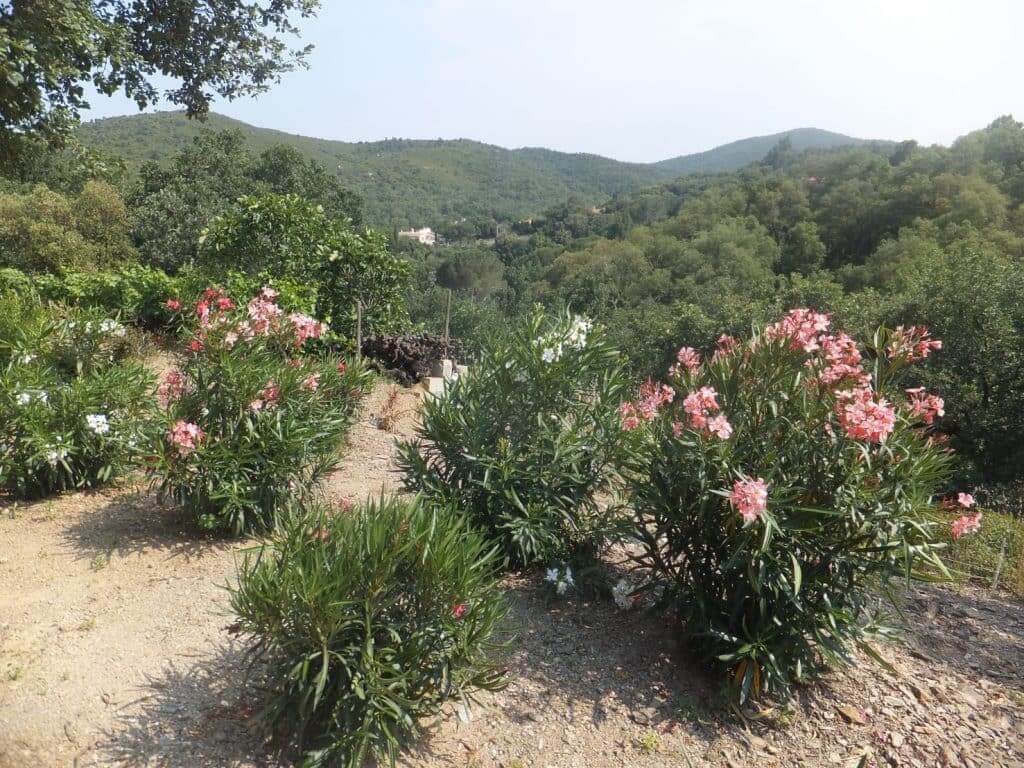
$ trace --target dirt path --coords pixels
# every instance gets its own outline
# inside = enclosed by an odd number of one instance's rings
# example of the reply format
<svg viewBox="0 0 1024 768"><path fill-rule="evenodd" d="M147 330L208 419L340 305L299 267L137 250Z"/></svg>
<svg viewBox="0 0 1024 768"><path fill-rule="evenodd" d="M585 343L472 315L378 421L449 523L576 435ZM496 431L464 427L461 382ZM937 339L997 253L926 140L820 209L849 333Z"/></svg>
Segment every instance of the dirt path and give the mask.
<svg viewBox="0 0 1024 768"><path fill-rule="evenodd" d="M878 766L1024 766L1024 606L979 591L931 589L913 592L907 602L913 628L905 645L882 648L896 675L869 661L803 692L791 708L745 727L714 708L714 687L677 656L668 630L656 617L617 610L609 601L577 599L546 603L536 578L508 580L517 640L510 653L511 686L504 692L483 697L467 721L450 712L404 763L411 768L431 766L605 768L616 766L854 766L864 753ZM244 687L243 655L224 628L231 622L224 585L232 579L237 554L251 543L199 536L174 510L163 509L136 488L70 496L0 512L0 768L62 766L171 766L185 768L276 765L246 726L254 699ZM356 499L399 488L392 470L394 435L377 427L389 394L378 387L353 432L344 466L329 484L331 496ZM402 390L393 410L405 413L391 429L409 435L415 396Z"/></svg>

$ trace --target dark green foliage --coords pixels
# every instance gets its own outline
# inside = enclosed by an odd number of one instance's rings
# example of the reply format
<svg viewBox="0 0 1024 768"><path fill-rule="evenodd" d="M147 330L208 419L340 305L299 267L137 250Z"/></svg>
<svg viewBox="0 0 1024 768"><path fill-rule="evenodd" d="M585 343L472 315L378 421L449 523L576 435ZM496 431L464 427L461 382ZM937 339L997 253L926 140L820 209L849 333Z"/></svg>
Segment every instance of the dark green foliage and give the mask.
<svg viewBox="0 0 1024 768"><path fill-rule="evenodd" d="M504 685L503 674L495 660L507 607L495 575L497 556L459 513L420 503L388 499L351 510L320 510L290 519L258 554L248 556L240 568L238 588L232 592L232 606L265 675L268 698L259 716L270 729L301 752L303 765L361 768L370 757L393 766L403 746L419 731L421 719L436 714L447 701L464 699L477 690L494 690Z"/></svg>
<svg viewBox="0 0 1024 768"><path fill-rule="evenodd" d="M407 263L393 256L383 235L372 230L355 231L347 221L328 218L322 208L295 195L270 194L259 197L242 197L233 208L212 221L202 237L198 264L203 271L214 274L237 268L250 275L270 279L287 279L312 287L316 300L316 312L335 332L355 336L358 301L362 303L364 333L390 334L400 331L409 323L404 301L409 270Z"/></svg>
<svg viewBox="0 0 1024 768"><path fill-rule="evenodd" d="M202 231L212 219L229 208L243 195L262 195L272 192L281 195L297 195L322 208L328 218L350 219L356 225L361 219L360 201L314 161L296 157L290 147L272 144L258 156L250 153L239 131L202 131L164 166L150 160L142 165L138 182L132 189L128 198L132 213L132 231L145 261L174 271L195 259Z"/></svg>
<svg viewBox="0 0 1024 768"><path fill-rule="evenodd" d="M491 338L468 376L460 377L443 396L424 402L417 440L403 444L399 461L408 487L421 492L436 503L460 509L502 548L512 565L521 566L558 559L585 559L592 556L606 543L615 525L612 513L597 502L596 494L606 488L626 446L616 413L627 386L620 355L608 344L599 328L588 333L589 323L570 314L549 320L537 312L510 333Z"/></svg>
<svg viewBox="0 0 1024 768"><path fill-rule="evenodd" d="M128 212L117 190L104 182L88 181L78 193L61 194L41 185L0 194L0 267L10 267L29 272L59 273L69 269L87 270L121 265L137 259L137 254L128 236Z"/></svg>
<svg viewBox="0 0 1024 768"><path fill-rule="evenodd" d="M820 382L825 361L763 334L691 373L684 370L671 378L676 395L648 425L636 431L646 440L629 461L630 499L642 552L637 559L678 617L683 638L697 654L721 670L741 700L762 694L785 695L792 683L808 679L828 667L849 661L853 643L865 648L864 637L886 631L879 621L877 588L887 589L889 579L943 570L935 540L933 495L950 481L951 457L935 443L907 404L900 379L904 363L886 359L887 335L883 330L863 354L877 393L895 406L895 427L882 442L870 442L837 418L837 396ZM692 421L685 398L704 386L714 389L718 406L711 413L727 417L732 435L714 435ZM767 507L746 521L730 500L735 482L760 479L767 485Z"/></svg>
<svg viewBox="0 0 1024 768"><path fill-rule="evenodd" d="M143 107L156 101L159 95L153 77L157 72L174 80L177 86L163 94L168 101L184 106L190 116L205 116L214 94L229 99L263 92L283 73L301 65L308 50L289 50L279 36L297 33L294 16L310 16L319 8L319 0L276 0L270 4L245 0L205 0L200 5L190 0L166 0L160 3L138 3L131 0L35 0L0 4L0 155L11 156L21 149L25 133L58 140L76 121L80 110L88 108L83 86L89 84L105 95L121 91Z"/></svg>

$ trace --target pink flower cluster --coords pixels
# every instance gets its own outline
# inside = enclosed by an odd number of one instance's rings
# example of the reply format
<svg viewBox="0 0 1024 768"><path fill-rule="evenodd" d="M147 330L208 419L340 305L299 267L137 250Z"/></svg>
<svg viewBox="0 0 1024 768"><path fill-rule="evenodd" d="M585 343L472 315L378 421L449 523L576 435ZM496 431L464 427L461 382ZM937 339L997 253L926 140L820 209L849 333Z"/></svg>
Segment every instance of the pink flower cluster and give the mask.
<svg viewBox="0 0 1024 768"><path fill-rule="evenodd" d="M743 479L735 481L729 499L731 504L740 514L746 523L752 522L763 516L767 508L768 486L762 478L752 479Z"/></svg>
<svg viewBox="0 0 1024 768"><path fill-rule="evenodd" d="M258 295L251 299L247 307L248 320L240 324L239 328L245 338L250 339L256 336L265 336L278 328L278 320L283 312L275 302L279 294L271 288L264 286Z"/></svg>
<svg viewBox="0 0 1024 768"><path fill-rule="evenodd" d="M276 407L279 401L281 393L280 387L270 380L253 401L250 402L249 407L251 411L258 412L267 409L272 409Z"/></svg>
<svg viewBox="0 0 1024 768"><path fill-rule="evenodd" d="M183 373L177 370L169 370L164 375L157 391L157 396L161 407L165 409L173 402L177 401L181 397L189 391L189 385Z"/></svg>
<svg viewBox="0 0 1024 768"><path fill-rule="evenodd" d="M716 342L716 348L712 358L712 362L716 362L721 359L731 354L739 346L739 340L727 334L722 334Z"/></svg>
<svg viewBox="0 0 1024 768"><path fill-rule="evenodd" d="M895 408L883 398L875 399L874 393L868 387L837 392L836 408L840 424L849 436L856 439L874 443L883 443L895 427L896 417Z"/></svg>
<svg viewBox="0 0 1024 768"><path fill-rule="evenodd" d="M197 424L180 420L174 424L169 433L168 438L170 443L177 448L180 455L185 456L193 452L204 437L204 432Z"/></svg>
<svg viewBox="0 0 1024 768"><path fill-rule="evenodd" d="M851 384L857 388L869 388L870 378L861 365L862 357L855 340L844 332L837 335L822 335L819 341L826 366L820 376L821 383L829 387L835 387L840 384Z"/></svg>
<svg viewBox="0 0 1024 768"><path fill-rule="evenodd" d="M819 349L819 335L828 330L830 321L829 316L809 309L802 308L790 310L782 320L766 327L765 336L770 340L789 340L791 348L809 353Z"/></svg>
<svg viewBox="0 0 1024 768"><path fill-rule="evenodd" d="M720 409L716 391L709 387L703 387L687 395L683 402L683 408L689 417L691 428L702 432L707 436L714 435L721 439L728 439L732 433L732 427L724 414L713 414ZM673 424L674 432L677 436L681 432L681 428Z"/></svg>
<svg viewBox="0 0 1024 768"><path fill-rule="evenodd" d="M918 387L905 390L909 397L908 403L912 413L916 417L921 418L926 425L932 425L937 417L944 417L944 400L939 396L927 393L923 387Z"/></svg>
<svg viewBox="0 0 1024 768"><path fill-rule="evenodd" d="M673 402L675 392L670 386L656 383L652 380L648 380L640 387L638 403L624 402L619 409L623 428L627 431L637 429L642 421L651 421L655 419L661 406Z"/></svg>
<svg viewBox="0 0 1024 768"><path fill-rule="evenodd" d="M317 321L313 318L301 313L294 313L288 316L291 322L296 336L295 345L301 347L308 338L320 338L325 330L325 325Z"/></svg>
<svg viewBox="0 0 1024 768"><path fill-rule="evenodd" d="M954 541L959 539L965 534L977 532L980 528L982 513L977 511L973 514L966 514L959 517L951 522L951 535ZM962 492L958 494L957 501L958 505L964 509L969 509L975 506L976 502L973 495Z"/></svg>
<svg viewBox="0 0 1024 768"><path fill-rule="evenodd" d="M701 362L699 353L691 347L684 346L679 349L677 355L677 362L670 370L670 376L678 376L684 369L691 374L695 374L698 370Z"/></svg>
<svg viewBox="0 0 1024 768"><path fill-rule="evenodd" d="M321 375L318 372L310 375L303 381L302 386L306 391L315 392L319 389Z"/></svg>
<svg viewBox="0 0 1024 768"><path fill-rule="evenodd" d="M916 362L926 359L933 350L939 350L943 347L941 340L932 339L927 328L923 326L898 326L893 333L892 338L887 349L889 359L901 359L907 362Z"/></svg>

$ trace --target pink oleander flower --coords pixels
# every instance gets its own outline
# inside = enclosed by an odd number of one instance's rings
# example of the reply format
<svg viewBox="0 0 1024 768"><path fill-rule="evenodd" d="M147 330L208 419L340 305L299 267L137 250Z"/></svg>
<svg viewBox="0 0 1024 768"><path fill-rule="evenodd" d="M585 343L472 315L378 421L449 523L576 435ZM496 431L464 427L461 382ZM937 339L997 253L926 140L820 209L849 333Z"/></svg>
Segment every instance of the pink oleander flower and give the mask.
<svg viewBox="0 0 1024 768"><path fill-rule="evenodd" d="M640 386L639 395L639 401L636 408L642 418L647 421L652 421L657 415L659 410L662 406L670 403L674 400L675 392L669 385L659 384L650 379Z"/></svg>
<svg viewBox="0 0 1024 768"><path fill-rule="evenodd" d="M700 356L697 351L690 347L684 346L679 349L677 353L677 363L691 373L695 373L700 368Z"/></svg>
<svg viewBox="0 0 1024 768"><path fill-rule="evenodd" d="M234 331L229 331L224 338L224 343L226 347L230 349L236 344L239 339L239 334Z"/></svg>
<svg viewBox="0 0 1024 768"><path fill-rule="evenodd" d="M257 412L267 409L272 409L276 407L280 398L280 388L273 381L269 381L253 401L249 405L250 410Z"/></svg>
<svg viewBox="0 0 1024 768"><path fill-rule="evenodd" d="M174 312L180 311L182 307L182 304L180 300L171 298L173 299L168 299L165 303L166 308L171 311Z"/></svg>
<svg viewBox="0 0 1024 768"><path fill-rule="evenodd" d="M313 318L301 313L294 313L289 316L296 338L295 346L301 346L308 338L318 338L322 336L325 328L324 324L317 321Z"/></svg>
<svg viewBox="0 0 1024 768"><path fill-rule="evenodd" d="M690 419L691 425L694 429L705 430L708 425L708 418L711 413L720 409L717 399L717 394L713 388L703 387L689 394L683 401L683 407Z"/></svg>
<svg viewBox="0 0 1024 768"><path fill-rule="evenodd" d="M228 296L219 296L216 300L216 306L219 311L229 311L235 308L234 302Z"/></svg>
<svg viewBox="0 0 1024 768"><path fill-rule="evenodd" d="M197 353L202 351L204 347L203 341L197 338L191 340L188 345L188 350L194 353Z"/></svg>
<svg viewBox="0 0 1024 768"><path fill-rule="evenodd" d="M768 487L762 478L744 479L735 481L729 500L733 507L736 508L746 522L753 522L762 516L765 512L767 507Z"/></svg>
<svg viewBox="0 0 1024 768"><path fill-rule="evenodd" d="M739 344L739 340L727 334L722 334L716 342L716 349L712 357L712 361L715 362L731 354L736 349Z"/></svg>
<svg viewBox="0 0 1024 768"><path fill-rule="evenodd" d="M895 409L884 399L874 400L874 394L869 388L837 392L836 406L839 422L849 436L855 439L875 443L882 443L895 428L896 416Z"/></svg>
<svg viewBox="0 0 1024 768"><path fill-rule="evenodd" d="M733 429L727 418L724 414L718 414L707 421L707 432L716 436L720 439L725 440L729 438L732 434Z"/></svg>
<svg viewBox="0 0 1024 768"><path fill-rule="evenodd" d="M977 512L972 515L965 515L956 519L951 522L951 535L954 541L960 539L963 535L976 532L980 529L980 525L982 514L981 512Z"/></svg>
<svg viewBox="0 0 1024 768"><path fill-rule="evenodd" d="M339 360L339 361L336 367L338 373L344 375L347 370L347 363L343 360Z"/></svg>
<svg viewBox="0 0 1024 768"><path fill-rule="evenodd" d="M208 300L202 299L195 304L195 312L199 319L201 327L207 327L209 324L210 306Z"/></svg>
<svg viewBox="0 0 1024 768"><path fill-rule="evenodd" d="M788 312L781 321L767 326L765 330L765 336L770 340L777 340L784 339L789 340L791 348L801 350L808 353L818 350L820 345L819 341L820 335L828 330L830 322L829 315L821 313L808 309L793 309Z"/></svg>
<svg viewBox="0 0 1024 768"><path fill-rule="evenodd" d="M311 392L315 392L318 390L320 382L320 373L315 373L310 375L303 381L302 385L303 389Z"/></svg>
<svg viewBox="0 0 1024 768"><path fill-rule="evenodd" d="M467 610L467 605L464 603L460 603L453 607L452 613L453 617L457 620L461 619L465 614Z"/></svg>
<svg viewBox="0 0 1024 768"><path fill-rule="evenodd" d="M261 290L259 295L265 300L269 302L274 302L280 294L268 286L264 286Z"/></svg>
<svg viewBox="0 0 1024 768"><path fill-rule="evenodd" d="M179 370L170 370L165 373L159 386L158 385L157 395L160 406L165 409L173 402L177 400L189 391L189 385L184 375Z"/></svg>
<svg viewBox="0 0 1024 768"><path fill-rule="evenodd" d="M278 320L284 312L274 301L278 294L265 286L259 295L250 300L247 309L249 319L248 330L255 336L265 336L277 327Z"/></svg>
<svg viewBox="0 0 1024 768"><path fill-rule="evenodd" d="M300 368L302 365L302 361L297 358L292 358L287 361L287 365L291 368Z"/></svg>
<svg viewBox="0 0 1024 768"><path fill-rule="evenodd" d="M623 402L619 408L619 413L622 419L622 428L627 431L631 431L637 429L640 425L640 420L637 414L636 408L634 404L630 402Z"/></svg>
<svg viewBox="0 0 1024 768"><path fill-rule="evenodd" d="M175 447L180 455L185 456L194 451L205 435L202 429L196 424L182 420L178 420L173 426L169 432L168 438L170 443Z"/></svg>
<svg viewBox="0 0 1024 768"><path fill-rule="evenodd" d="M677 439L681 437L684 431L684 426L682 422L678 421L672 421L672 429L673 437Z"/></svg>
<svg viewBox="0 0 1024 768"><path fill-rule="evenodd" d="M908 403L912 413L916 417L921 418L926 425L932 425L936 418L944 416L944 399L935 395L926 393L923 387L919 387L905 390L909 397Z"/></svg>
<svg viewBox="0 0 1024 768"><path fill-rule="evenodd" d="M970 509L976 505L976 501L972 494L960 492L957 497L957 502L961 508Z"/></svg>
<svg viewBox="0 0 1024 768"><path fill-rule="evenodd" d="M916 362L926 359L933 350L939 350L943 347L941 340L931 339L928 328L924 326L898 326L893 333L892 338L887 348L887 354L890 359L902 359L908 362Z"/></svg>

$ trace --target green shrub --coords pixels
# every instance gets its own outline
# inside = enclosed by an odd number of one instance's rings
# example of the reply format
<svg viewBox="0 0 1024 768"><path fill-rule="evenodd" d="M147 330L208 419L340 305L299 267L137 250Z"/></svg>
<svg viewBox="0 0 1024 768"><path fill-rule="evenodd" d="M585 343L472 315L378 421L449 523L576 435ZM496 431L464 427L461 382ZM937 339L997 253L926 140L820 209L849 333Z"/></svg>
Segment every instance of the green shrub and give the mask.
<svg viewBox="0 0 1024 768"><path fill-rule="evenodd" d="M630 465L631 495L642 552L638 559L677 614L684 637L695 651L726 671L741 700L762 693L785 694L791 682L809 677L826 665L846 662L851 641L865 646L867 634L884 631L872 610L875 586L884 588L889 577L919 575L919 567L943 570L933 522L933 494L948 482L951 458L926 427L941 413L941 403L921 392L907 396L897 385L910 360L927 356L934 347L920 329L880 332L864 351L846 334L829 335L827 316L796 309L745 343L725 338L714 358L701 366L692 350L682 349L670 385L646 384L639 402L623 405L624 424L646 440Z"/></svg>
<svg viewBox="0 0 1024 768"><path fill-rule="evenodd" d="M14 192L0 193L0 267L11 267L28 272L59 273L64 269L85 270L108 267L134 259L137 255L128 237L127 212L123 201L115 188L103 182L89 181L78 195L57 193L40 184L25 193Z"/></svg>
<svg viewBox="0 0 1024 768"><path fill-rule="evenodd" d="M443 505L458 507L493 538L516 566L551 560L589 558L606 542L614 526L613 516L596 501L626 445L615 411L627 388L620 356L606 341L600 329L590 330L590 322L567 314L551 321L537 312L504 340L493 340L469 375L458 379L443 396L424 403L418 439L401 445L399 461L406 485Z"/></svg>
<svg viewBox="0 0 1024 768"><path fill-rule="evenodd" d="M307 499L323 476L337 465L338 451L368 378L365 368L333 358L300 357L304 341L320 335L323 326L304 314L286 315L274 301L276 294L268 288L250 302L246 311L239 311L227 296L212 288L196 303L200 323L191 327L191 338L179 369L166 373L158 394L167 407L167 432L156 442L153 472L162 496L171 497L191 512L203 527L228 529L237 534L251 528L272 525L293 502Z"/></svg>
<svg viewBox="0 0 1024 768"><path fill-rule="evenodd" d="M152 422L152 378L139 363L124 361L130 346L125 327L99 314L42 305L34 295L0 294L0 422L5 426L0 441L0 488L20 498L34 498L53 492L100 485L123 473L136 457Z"/></svg>
<svg viewBox="0 0 1024 768"><path fill-rule="evenodd" d="M196 265L203 273L217 275L233 270L241 271L252 279L292 280L296 285L316 286L316 316L324 320L335 332L350 336L355 334L357 301L362 301L364 333L397 333L409 324L404 295L410 272L408 264L390 253L386 239L380 232L354 230L346 219L331 219L321 207L295 195L243 196L234 207L212 220L202 236Z"/></svg>
<svg viewBox="0 0 1024 768"><path fill-rule="evenodd" d="M10 364L0 376L0 420L4 425L4 434L0 441L0 487L20 498L37 498L54 492L99 486L124 473L137 459L144 444L152 410L152 378L139 363L118 363L65 381L50 369L34 365Z"/></svg>
<svg viewBox="0 0 1024 768"><path fill-rule="evenodd" d="M495 577L496 555L459 514L420 503L390 499L331 516L322 511L290 520L256 556L247 557L239 571L239 583L231 598L242 631L252 637L252 654L266 664L269 698L261 717L272 729L298 745L308 766L331 765L359 768L369 756L394 764L403 744L418 731L420 719L437 713L448 700L463 700L476 689L493 690L503 685L503 674L493 661L500 644L496 637L508 609Z"/></svg>

